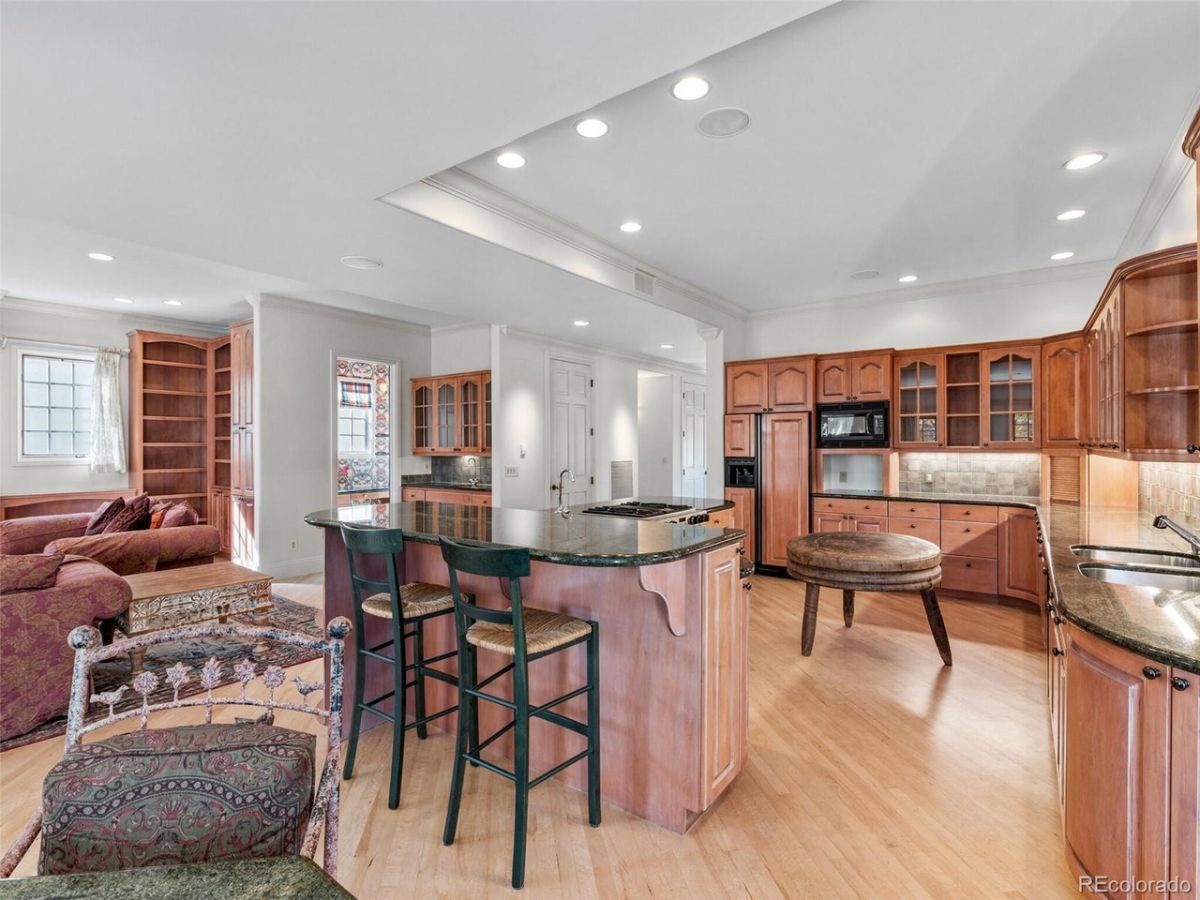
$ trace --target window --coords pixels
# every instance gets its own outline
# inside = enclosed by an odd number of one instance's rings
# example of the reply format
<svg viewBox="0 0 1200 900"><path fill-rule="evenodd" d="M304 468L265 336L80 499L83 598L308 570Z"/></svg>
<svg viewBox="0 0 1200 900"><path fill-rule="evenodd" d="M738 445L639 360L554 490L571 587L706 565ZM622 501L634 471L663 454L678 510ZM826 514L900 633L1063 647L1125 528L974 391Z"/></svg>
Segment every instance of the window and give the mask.
<svg viewBox="0 0 1200 900"><path fill-rule="evenodd" d="M339 411L338 449L340 454L367 454L370 449L369 439L370 435L370 410L363 408L350 408L342 407Z"/></svg>
<svg viewBox="0 0 1200 900"><path fill-rule="evenodd" d="M37 459L88 459L90 452L91 424L91 397L94 366L94 359L22 353L20 357L21 385L21 457Z"/></svg>

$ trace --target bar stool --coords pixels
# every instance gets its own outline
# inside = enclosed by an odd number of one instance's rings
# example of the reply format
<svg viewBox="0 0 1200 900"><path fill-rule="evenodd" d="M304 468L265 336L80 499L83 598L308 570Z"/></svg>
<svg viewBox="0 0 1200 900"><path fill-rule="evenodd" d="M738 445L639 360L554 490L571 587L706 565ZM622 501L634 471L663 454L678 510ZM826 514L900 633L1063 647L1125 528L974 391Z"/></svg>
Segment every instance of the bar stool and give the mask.
<svg viewBox="0 0 1200 900"><path fill-rule="evenodd" d="M598 623L522 605L520 578L530 574L529 550L475 546L441 538L442 554L447 563L453 597L459 662L457 745L443 843L449 847L455 839L466 762L483 767L514 782L516 790L512 876L512 887L520 889L524 881L528 791L585 757L588 761L588 810L590 826L597 827L601 822L598 671L599 667ZM588 683L536 708L529 705L528 662L585 642ZM529 721L534 716L586 737L588 748L529 780ZM504 611L477 606L472 596L459 589L458 572L508 580L511 607ZM481 698L513 711L513 720L482 741L478 739L478 702ZM481 751L510 730L514 731L514 771L510 772L481 758ZM482 680L477 680L477 650L481 648L511 657L513 661ZM586 692L588 722L583 723L550 709ZM512 701L481 690L508 671L513 671L513 697Z"/></svg>
<svg viewBox="0 0 1200 900"><path fill-rule="evenodd" d="M363 712L368 712L393 724L392 761L388 808L398 808L403 762L405 731L415 728L419 739L427 738L427 723L457 710L455 705L427 716L425 706L425 676L458 686L458 679L453 675L431 668L430 664L455 657L456 650L428 658L424 655L423 626L428 619L451 614L455 607L450 588L422 582L399 584L396 555L403 553L404 539L400 530L345 524L340 528L347 551L354 609L356 644L356 669L351 724L343 772L345 780L352 777ZM365 700L365 663L369 659L386 663L393 668L393 690L370 700ZM375 646L365 646L364 614L391 620L391 637ZM362 575L357 560L373 556L385 556L387 580L382 582ZM414 687L414 722L406 723L407 687ZM392 714L382 711L376 706L394 697ZM406 641L413 640L413 663L407 662ZM379 652L391 646L391 656ZM405 680L408 672L415 673L412 681Z"/></svg>

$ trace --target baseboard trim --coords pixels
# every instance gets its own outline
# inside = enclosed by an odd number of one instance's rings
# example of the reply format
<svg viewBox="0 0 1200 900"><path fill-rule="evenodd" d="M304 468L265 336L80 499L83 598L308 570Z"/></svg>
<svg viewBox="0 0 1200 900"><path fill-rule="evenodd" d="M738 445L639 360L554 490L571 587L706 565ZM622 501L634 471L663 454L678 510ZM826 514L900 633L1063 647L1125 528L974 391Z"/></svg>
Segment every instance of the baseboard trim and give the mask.
<svg viewBox="0 0 1200 900"><path fill-rule="evenodd" d="M260 571L269 575L275 580L286 581L287 577L303 576L323 572L324 566L324 556L314 556L310 557L286 560L270 563L261 563L256 567Z"/></svg>

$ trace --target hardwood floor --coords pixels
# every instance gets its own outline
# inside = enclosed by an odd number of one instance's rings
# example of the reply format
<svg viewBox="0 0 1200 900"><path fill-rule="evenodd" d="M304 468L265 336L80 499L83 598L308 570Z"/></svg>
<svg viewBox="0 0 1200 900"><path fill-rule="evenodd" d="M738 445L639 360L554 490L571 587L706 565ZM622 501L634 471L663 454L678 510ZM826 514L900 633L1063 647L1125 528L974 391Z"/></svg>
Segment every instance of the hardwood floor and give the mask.
<svg viewBox="0 0 1200 900"><path fill-rule="evenodd" d="M607 806L601 828L588 828L584 795L550 780L531 794L526 897L947 897L1078 897L1064 860L1045 697L1045 674L1038 615L1031 609L943 598L941 604L954 652L954 669L942 668L917 594L858 594L853 630L843 628L840 591L824 590L813 656L803 659L798 650L804 591L796 582L757 576L752 597L750 753L745 770L714 809L686 836L678 836ZM424 743L409 735L400 810L386 809L388 735L378 728L363 736L355 778L343 784L340 880L359 897L512 897L508 882L513 791L506 781L482 770L468 770L457 843L448 849L439 842L450 773L451 738L434 732ZM0 840L6 846L36 802L41 778L61 752L58 740L0 753ZM301 603L320 601L311 584L276 588ZM159 716L160 726L198 716L190 711ZM17 873L30 874L36 868L36 844ZM319 678L320 664L309 663L301 677Z"/></svg>

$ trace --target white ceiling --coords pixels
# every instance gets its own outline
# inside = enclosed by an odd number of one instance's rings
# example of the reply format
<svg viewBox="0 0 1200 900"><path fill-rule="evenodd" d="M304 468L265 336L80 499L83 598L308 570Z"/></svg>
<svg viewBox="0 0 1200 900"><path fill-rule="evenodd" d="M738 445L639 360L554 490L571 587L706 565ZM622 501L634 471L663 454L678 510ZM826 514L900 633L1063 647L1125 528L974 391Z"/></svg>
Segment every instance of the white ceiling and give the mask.
<svg viewBox="0 0 1200 900"><path fill-rule="evenodd" d="M693 360L697 341L691 321L550 269L377 202L375 198L804 14L822 3L725 2L433 3L3 3L0 73L6 91L0 117L0 197L4 214L0 288L25 297L91 305L113 296L178 297L199 320L221 319L238 309L242 296L284 279L289 295L390 313L411 321L471 320L501 322L540 333L637 353L686 330ZM103 272L75 261L79 240L118 246L121 265ZM573 330L564 312L583 304L594 322L611 307L623 310L624 328ZM381 259L384 269L357 272L338 263L350 253ZM627 327L631 317L649 317L654 334Z"/></svg>
<svg viewBox="0 0 1200 900"><path fill-rule="evenodd" d="M917 273L922 285L1045 268L1053 251L1074 250L1073 265L1115 257L1165 157L1183 160L1176 138L1200 99L1200 2L839 3L688 67L709 80L713 90L702 100L680 103L669 94L674 75L657 80L589 109L611 126L607 136L589 141L574 134L575 115L507 144L527 157L523 169L501 169L490 150L460 167L522 201L755 312L819 302L842 296L895 289L899 275ZM745 107L754 119L742 135L713 140L695 128L702 113L721 106ZM1073 173L1060 167L1067 158L1094 148L1109 154L1101 166ZM1056 213L1076 207L1089 211L1080 221L1057 222ZM617 227L628 218L641 222L642 232L625 236ZM877 269L877 280L850 280L852 272Z"/></svg>

